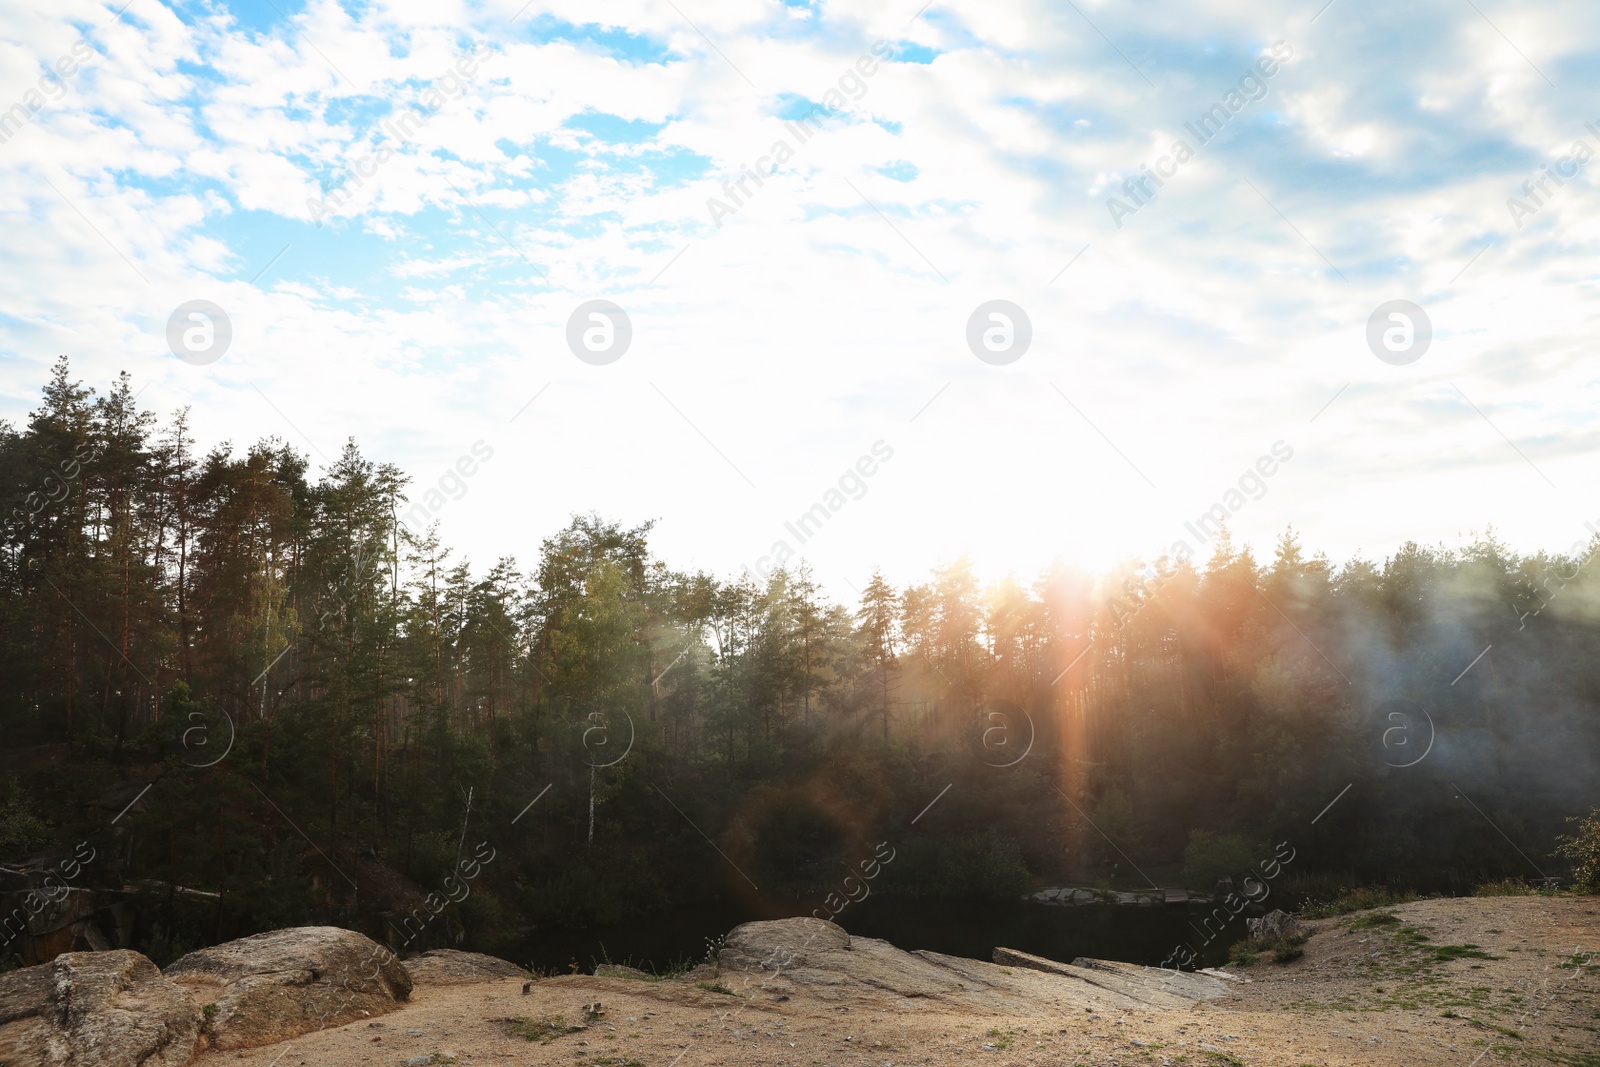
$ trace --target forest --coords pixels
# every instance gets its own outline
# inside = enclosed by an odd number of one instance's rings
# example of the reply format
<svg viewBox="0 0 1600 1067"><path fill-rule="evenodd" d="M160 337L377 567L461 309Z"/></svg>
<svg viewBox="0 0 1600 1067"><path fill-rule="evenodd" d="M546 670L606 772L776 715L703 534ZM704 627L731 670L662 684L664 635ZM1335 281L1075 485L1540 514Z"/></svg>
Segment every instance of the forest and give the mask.
<svg viewBox="0 0 1600 1067"><path fill-rule="evenodd" d="M651 525L581 514L518 557L469 564L429 530L407 528L408 477L351 444L321 473L283 440L207 445L193 440L186 409L163 421L137 405L127 374L97 390L77 381L61 358L25 426L0 425L0 865L70 870L72 884L117 896L123 938L162 963L197 945L313 920L354 926L406 950L439 943L499 951L540 925L594 926L728 897L758 914L807 914L861 861L884 857L875 894L1009 901L1042 885L1210 887L1291 848L1281 891L1305 900L1361 885L1413 892L1467 892L1487 881L1570 881L1571 865L1553 852L1600 782L1600 582L1589 564L1600 540L1580 527L1565 550L1520 556L1486 530L1457 547L1399 544L1385 560L1332 562L1285 530L1268 560L1236 547L1224 531L1207 560L1133 560L1103 576L1060 563L1036 577L983 584L963 558L902 589L876 573L853 602L830 595L803 564L761 578L680 571L651 553Z"/></svg>

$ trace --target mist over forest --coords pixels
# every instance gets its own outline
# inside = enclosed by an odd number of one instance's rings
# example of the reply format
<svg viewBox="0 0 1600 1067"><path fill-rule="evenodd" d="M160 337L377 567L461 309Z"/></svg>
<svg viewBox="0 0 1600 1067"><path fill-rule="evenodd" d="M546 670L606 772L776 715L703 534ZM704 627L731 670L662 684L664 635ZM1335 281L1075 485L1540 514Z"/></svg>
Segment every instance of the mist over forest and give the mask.
<svg viewBox="0 0 1600 1067"><path fill-rule="evenodd" d="M401 523L414 491L402 471L352 444L319 475L290 444L196 442L183 411L163 421L138 406L127 376L92 390L61 360L25 426L0 426L0 729L0 865L50 867L76 855L75 885L117 895L126 942L162 964L194 947L284 925L335 921L412 950L433 942L507 953L530 929L596 926L721 899L763 916L809 914L839 889L840 869L892 848L872 893L910 898L1006 902L1046 885L1210 888L1291 853L1272 889L1285 901L1322 899L1353 886L1461 894L1486 881L1566 879L1556 840L1592 802L1600 740L1596 539L1584 529L1566 549L1521 556L1486 532L1460 547L1397 544L1384 560L1330 560L1287 530L1261 559L1219 534L1207 559L1134 561L1105 576L1062 566L984 586L961 559L902 589L875 573L853 599L821 586L802 561L764 578L680 571L651 552L649 524L581 514L560 530L530 533L518 556L468 563L428 530ZM445 920L408 939L402 918L461 871L474 856L471 892L451 896Z"/></svg>

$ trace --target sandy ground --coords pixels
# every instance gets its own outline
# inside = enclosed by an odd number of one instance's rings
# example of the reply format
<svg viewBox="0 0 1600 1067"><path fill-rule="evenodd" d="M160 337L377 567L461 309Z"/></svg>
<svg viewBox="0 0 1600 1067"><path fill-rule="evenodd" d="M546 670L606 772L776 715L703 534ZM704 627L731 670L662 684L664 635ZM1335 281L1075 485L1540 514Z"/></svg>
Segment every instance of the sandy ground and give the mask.
<svg viewBox="0 0 1600 1067"><path fill-rule="evenodd" d="M569 975L535 982L525 996L520 979L417 989L410 1004L395 1013L251 1051L205 1054L195 1064L294 1067L418 1067L431 1064L630 1067L721 1065L848 1065L898 1067L920 1064L1184 1065L1454 1065L1532 1063L1600 1067L1600 898L1505 897L1423 901L1392 908L1399 921L1372 928L1351 928L1352 917L1316 921L1303 958L1281 965L1266 960L1238 970L1252 980L1227 997L1169 1011L1087 1011L1043 1003L1029 1016L987 1016L934 1001L909 1001L866 988L846 1002L819 999L794 986L783 994L742 976L721 978L738 996L707 990L688 980L657 982ZM584 1005L599 1001L603 1011L588 1027L530 1041L505 1020L561 1016L568 1025L585 1019ZM1491 958L1439 959L1439 947L1472 945Z"/></svg>

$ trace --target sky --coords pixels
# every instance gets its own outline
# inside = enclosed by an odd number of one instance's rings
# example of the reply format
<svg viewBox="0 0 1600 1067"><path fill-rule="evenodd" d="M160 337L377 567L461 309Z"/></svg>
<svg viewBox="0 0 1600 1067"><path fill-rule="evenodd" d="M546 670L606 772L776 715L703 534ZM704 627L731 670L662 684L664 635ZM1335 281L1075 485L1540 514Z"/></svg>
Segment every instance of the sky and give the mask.
<svg viewBox="0 0 1600 1067"><path fill-rule="evenodd" d="M1262 559L1291 525L1308 549L1380 561L1405 540L1457 546L1490 529L1514 548L1563 550L1598 526L1595 337L1600 10L1589 0L1177 2L661 2L187 3L22 0L0 16L0 418L24 423L58 354L101 390L123 369L160 417L186 406L203 445L281 437L323 469L349 439L412 477L410 514L481 569L503 554L525 560L575 513L656 524L653 545L672 566L730 575L808 560L826 589L849 599L876 567L901 585L965 554L984 576L1035 576L1055 559L1096 569L1188 547L1205 557L1218 517Z"/></svg>

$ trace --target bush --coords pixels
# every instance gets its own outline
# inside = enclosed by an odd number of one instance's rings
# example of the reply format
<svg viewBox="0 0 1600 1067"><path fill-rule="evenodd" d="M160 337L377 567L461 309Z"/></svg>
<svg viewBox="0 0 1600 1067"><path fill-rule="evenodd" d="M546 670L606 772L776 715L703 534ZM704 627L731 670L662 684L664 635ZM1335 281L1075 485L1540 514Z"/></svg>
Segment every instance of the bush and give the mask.
<svg viewBox="0 0 1600 1067"><path fill-rule="evenodd" d="M1273 946L1272 955L1274 962L1281 964L1288 963L1303 956L1303 948L1299 945L1284 941Z"/></svg>
<svg viewBox="0 0 1600 1067"><path fill-rule="evenodd" d="M1242 836L1224 834L1220 835L1204 830L1191 830L1184 854L1185 866L1182 879L1188 888L1203 892L1210 892L1217 882L1225 878L1239 877L1254 871L1257 860L1266 850L1255 847Z"/></svg>
<svg viewBox="0 0 1600 1067"><path fill-rule="evenodd" d="M503 954L515 948L517 939L514 924L507 920L501 903L481 884L473 884L470 893L459 905L460 919L465 935L463 948L495 954Z"/></svg>
<svg viewBox="0 0 1600 1067"><path fill-rule="evenodd" d="M1135 817L1131 800L1122 788L1114 784L1104 789L1093 803L1091 818L1098 831L1085 842L1085 858L1097 868L1127 861L1111 842L1127 842L1137 836Z"/></svg>
<svg viewBox="0 0 1600 1067"><path fill-rule="evenodd" d="M1555 891L1548 888L1531 886L1525 880L1508 878L1498 881L1480 884L1474 887L1473 896L1478 897L1553 895Z"/></svg>
<svg viewBox="0 0 1600 1067"><path fill-rule="evenodd" d="M1554 852L1555 856L1574 860L1574 876L1577 887L1587 892L1600 892L1600 808L1595 808L1585 817L1571 816L1566 821L1578 824L1578 833L1574 835L1560 835L1557 839L1560 843Z"/></svg>
<svg viewBox="0 0 1600 1067"><path fill-rule="evenodd" d="M1418 899L1416 895L1411 893L1397 894L1385 887L1363 887L1354 889L1341 889L1333 899L1328 901L1308 901L1297 913L1304 918L1325 918L1349 914L1359 911L1409 902Z"/></svg>
<svg viewBox="0 0 1600 1067"><path fill-rule="evenodd" d="M51 826L31 812L14 779L10 784L6 800L0 806L0 860L14 860L21 859L47 848L55 840Z"/></svg>
<svg viewBox="0 0 1600 1067"><path fill-rule="evenodd" d="M883 875L874 885L882 894L954 899L1014 900L1026 891L1030 877L1016 842L987 835L974 834L945 839L922 839L910 841L900 848L893 862L884 866Z"/></svg>
<svg viewBox="0 0 1600 1067"><path fill-rule="evenodd" d="M1250 939L1236 943L1230 947L1229 954L1230 962L1239 966L1249 966L1255 964L1265 954L1270 954L1275 963L1285 964L1303 956L1303 946L1309 938L1307 934L1292 934L1281 939L1273 940Z"/></svg>

